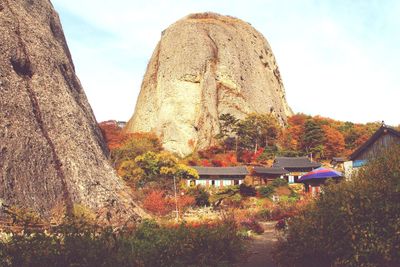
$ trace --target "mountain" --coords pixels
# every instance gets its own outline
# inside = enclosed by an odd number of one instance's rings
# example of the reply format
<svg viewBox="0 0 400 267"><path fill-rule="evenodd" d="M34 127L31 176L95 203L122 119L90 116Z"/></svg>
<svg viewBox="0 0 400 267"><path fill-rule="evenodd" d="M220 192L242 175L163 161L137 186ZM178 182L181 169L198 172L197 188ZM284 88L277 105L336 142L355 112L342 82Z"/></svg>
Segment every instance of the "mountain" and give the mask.
<svg viewBox="0 0 400 267"><path fill-rule="evenodd" d="M0 4L0 197L7 204L31 209L45 216L49 216L56 209L64 206L69 214L77 204L99 212L102 217L112 222L130 218L139 219L143 214L132 198L125 184L115 174L107 159L108 151L90 106L75 71L59 18L49 0L2 0Z"/></svg>
<svg viewBox="0 0 400 267"><path fill-rule="evenodd" d="M190 154L193 150L205 148L215 143L215 137L219 132L219 116L225 113L229 113L240 119L244 118L248 113L272 113L277 117L281 124L285 124L287 117L293 113L285 100L285 91L277 64L271 49L265 38L249 24L237 18L210 13L191 14L178 21L162 32L161 38L149 62L134 113L124 130L128 132L155 132L161 137L164 148L184 156Z"/></svg>

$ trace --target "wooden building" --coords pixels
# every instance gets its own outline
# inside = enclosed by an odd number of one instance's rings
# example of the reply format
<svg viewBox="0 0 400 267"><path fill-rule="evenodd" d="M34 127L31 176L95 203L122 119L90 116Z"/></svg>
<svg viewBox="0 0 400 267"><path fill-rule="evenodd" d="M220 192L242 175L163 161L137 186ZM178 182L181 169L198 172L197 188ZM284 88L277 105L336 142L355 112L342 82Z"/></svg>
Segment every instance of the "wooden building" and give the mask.
<svg viewBox="0 0 400 267"><path fill-rule="evenodd" d="M243 182L245 178L249 173L245 166L229 167L210 167L194 166L190 166L197 171L199 175L199 179L187 180L187 185L190 186L202 185L208 187L219 187L221 188L227 186L235 185L239 185Z"/></svg>
<svg viewBox="0 0 400 267"><path fill-rule="evenodd" d="M275 179L280 177L289 173L290 172L280 167L271 167L271 168L260 166L255 166L252 171L251 176L251 183L254 185L263 185L267 184Z"/></svg>
<svg viewBox="0 0 400 267"><path fill-rule="evenodd" d="M276 157L276 158L272 166L274 168L282 168L289 172L290 173L284 174L281 177L287 180L289 184L292 183L297 183L298 179L303 175L308 172L320 167L321 165L320 163L311 161L308 157Z"/></svg>
<svg viewBox="0 0 400 267"><path fill-rule="evenodd" d="M345 171L346 175L351 175L352 170L363 166L370 160L376 158L382 151L400 143L400 132L393 129L383 124L369 139L349 156L350 161L345 162Z"/></svg>

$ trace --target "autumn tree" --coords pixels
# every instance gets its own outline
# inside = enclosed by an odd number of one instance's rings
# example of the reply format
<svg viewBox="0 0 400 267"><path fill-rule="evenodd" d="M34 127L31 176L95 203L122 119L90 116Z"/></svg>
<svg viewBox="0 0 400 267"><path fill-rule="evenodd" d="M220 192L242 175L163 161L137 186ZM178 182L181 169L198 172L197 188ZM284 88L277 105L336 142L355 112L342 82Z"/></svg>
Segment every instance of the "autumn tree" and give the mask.
<svg viewBox="0 0 400 267"><path fill-rule="evenodd" d="M136 157L135 162L138 167L144 172L141 178L138 182L138 185L141 186L149 182L157 182L162 186L167 185L172 181L169 179L174 177L178 179L197 179L198 175L197 171L183 164L180 164L175 156L170 153L166 152L157 153L153 152L148 152L140 156Z"/></svg>
<svg viewBox="0 0 400 267"><path fill-rule="evenodd" d="M162 148L160 140L155 134L151 133L132 133L129 137L123 144L116 148L111 151L111 159L114 166L118 170L122 163L129 161L133 162L137 156L145 153L150 151L155 152L161 152Z"/></svg>
<svg viewBox="0 0 400 267"><path fill-rule="evenodd" d="M129 139L129 135L122 132L122 129L117 125L116 121L107 121L99 123L99 125L100 129L106 142L109 149L112 150L119 147L125 142Z"/></svg>
<svg viewBox="0 0 400 267"><path fill-rule="evenodd" d="M345 142L343 134L339 131L327 125L323 125L322 127L324 135L324 144L323 142L324 150L324 157L329 159L330 158L341 155L344 151L345 147Z"/></svg>
<svg viewBox="0 0 400 267"><path fill-rule="evenodd" d="M292 116L288 118L288 124L286 128L284 128L281 136L279 140L279 143L282 149L281 153L286 154L299 154L302 150L302 142L304 131L305 123L310 116L300 113Z"/></svg>

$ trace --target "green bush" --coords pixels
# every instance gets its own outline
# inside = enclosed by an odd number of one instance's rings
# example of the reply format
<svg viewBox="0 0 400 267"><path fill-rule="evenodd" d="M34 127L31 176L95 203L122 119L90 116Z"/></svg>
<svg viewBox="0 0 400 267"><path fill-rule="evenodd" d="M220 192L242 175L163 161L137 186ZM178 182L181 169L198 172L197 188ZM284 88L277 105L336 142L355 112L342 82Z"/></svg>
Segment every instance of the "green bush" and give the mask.
<svg viewBox="0 0 400 267"><path fill-rule="evenodd" d="M273 185L271 186L278 187L288 185L288 183L285 179L281 178L277 178L273 180L271 184Z"/></svg>
<svg viewBox="0 0 400 267"><path fill-rule="evenodd" d="M69 222L48 232L42 230L28 231L10 236L7 241L0 240L0 266L32 267L53 266L61 267L74 266L165 266L230 266L242 255L243 247L243 240L239 237L235 223L230 221L213 225L202 225L193 227L183 224L173 227L162 227L151 221L145 221L134 230L122 230L116 231L110 228L104 228L80 222Z"/></svg>
<svg viewBox="0 0 400 267"><path fill-rule="evenodd" d="M257 219L264 220L270 220L271 218L271 210L266 208L263 208L257 212L256 217Z"/></svg>
<svg viewBox="0 0 400 267"><path fill-rule="evenodd" d="M239 187L239 191L242 196L256 196L256 190L253 186L249 185L244 184L246 183L241 183Z"/></svg>
<svg viewBox="0 0 400 267"><path fill-rule="evenodd" d="M266 186L261 186L258 190L259 195L263 196L264 197L269 198L275 191L275 187L271 186L273 185L268 185Z"/></svg>
<svg viewBox="0 0 400 267"><path fill-rule="evenodd" d="M194 197L196 206L202 207L211 205L209 199L210 195L205 188L199 185L199 186L192 188L189 189L188 194Z"/></svg>
<svg viewBox="0 0 400 267"><path fill-rule="evenodd" d="M344 181L338 184L332 183L327 185L317 201L306 209L299 215L294 217L290 220L285 238L280 241L274 251L274 257L281 266L400 266L400 145L385 153L362 169L349 181Z"/></svg>

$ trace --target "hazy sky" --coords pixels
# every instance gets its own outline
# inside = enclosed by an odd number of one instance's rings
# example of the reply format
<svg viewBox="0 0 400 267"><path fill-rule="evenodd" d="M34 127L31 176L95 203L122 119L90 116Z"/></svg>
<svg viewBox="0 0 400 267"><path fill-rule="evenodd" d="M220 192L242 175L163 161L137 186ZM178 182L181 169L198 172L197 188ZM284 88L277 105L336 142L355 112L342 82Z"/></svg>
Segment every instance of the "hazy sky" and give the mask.
<svg viewBox="0 0 400 267"><path fill-rule="evenodd" d="M250 23L267 38L276 57L286 90L287 100L294 111L314 115L318 114L336 119L360 122L385 120L389 124L400 125L400 1L392 0L341 0L323 1L301 0L249 0L245 1L225 0L204 0L200 1L178 0L167 1L155 0L138 1L126 0L52 0L53 4L60 15L66 36L78 74L98 121L111 119L128 120L133 112L143 76L149 59L164 29L174 22L190 13L210 11L237 17Z"/></svg>

